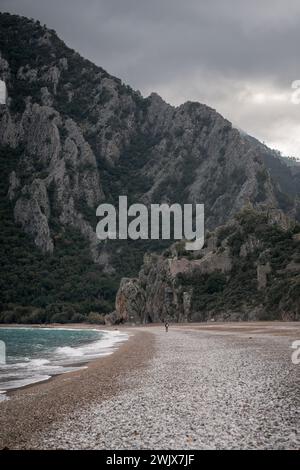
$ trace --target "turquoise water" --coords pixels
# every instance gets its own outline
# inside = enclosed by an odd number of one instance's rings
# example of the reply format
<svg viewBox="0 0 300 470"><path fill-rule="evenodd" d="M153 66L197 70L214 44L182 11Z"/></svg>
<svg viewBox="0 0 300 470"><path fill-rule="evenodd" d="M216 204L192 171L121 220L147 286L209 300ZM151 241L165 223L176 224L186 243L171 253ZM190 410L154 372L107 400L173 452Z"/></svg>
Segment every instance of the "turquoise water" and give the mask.
<svg viewBox="0 0 300 470"><path fill-rule="evenodd" d="M75 370L84 366L89 361L103 355L111 354L115 348L116 343L127 339L127 335L122 334L118 331L102 331L90 329L30 328L4 328L0 327L0 341L4 341L6 352L5 364L0 364L0 393L4 393L9 390L49 379L51 376Z"/></svg>
<svg viewBox="0 0 300 470"><path fill-rule="evenodd" d="M34 358L39 358L41 353L45 356L49 356L54 352L56 348L69 346L73 347L77 347L83 344L98 340L103 334L93 330L69 330L33 328L0 328L0 340L4 341L6 345L7 363L14 363L27 356Z"/></svg>

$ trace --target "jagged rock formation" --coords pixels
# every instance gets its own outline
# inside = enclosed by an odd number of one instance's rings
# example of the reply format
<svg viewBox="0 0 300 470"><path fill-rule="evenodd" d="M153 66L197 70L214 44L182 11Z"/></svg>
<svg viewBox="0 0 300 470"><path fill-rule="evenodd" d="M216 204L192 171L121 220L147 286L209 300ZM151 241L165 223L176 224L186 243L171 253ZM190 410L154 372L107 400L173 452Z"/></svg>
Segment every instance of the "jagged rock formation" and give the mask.
<svg viewBox="0 0 300 470"><path fill-rule="evenodd" d="M0 81L0 105L6 105L7 103L7 93L5 81L1 80Z"/></svg>
<svg viewBox="0 0 300 470"><path fill-rule="evenodd" d="M300 320L300 250L299 235L300 227L291 225L288 229L280 227L272 218L272 214L259 213L247 208L237 215L235 220L209 234L206 248L196 253L184 253L183 243L178 243L162 255L146 255L138 278L122 280L116 303L116 312L118 320L122 321L134 318L138 322L157 322L165 319L176 321L207 320L211 319L232 320L240 319L247 320L274 318Z"/></svg>
<svg viewBox="0 0 300 470"><path fill-rule="evenodd" d="M62 118L52 107L28 103L21 117L11 115L9 108L1 109L1 128L5 130L2 137L2 145L14 148L23 145L23 151L17 166L10 176L9 196L14 205L15 220L21 224L25 231L32 235L37 246L44 252L53 252L53 240L50 233L49 222L52 211L57 211L59 220L62 225L70 224L79 228L84 235L89 239L92 251L96 242L96 235L80 211L76 209L76 204L85 204L88 208L92 209L103 199L95 157L89 145L84 139L81 131L73 120ZM59 128L64 130L64 139L61 138ZM93 252L95 261L97 257L95 250Z"/></svg>
<svg viewBox="0 0 300 470"><path fill-rule="evenodd" d="M145 300L143 293L140 287L139 279L129 278L122 278L119 289L116 298L116 310L117 318L118 322L135 321L133 322L140 321L143 312Z"/></svg>
<svg viewBox="0 0 300 470"><path fill-rule="evenodd" d="M298 201L299 189L293 184L293 194L289 194L288 178L294 181L290 168L286 166L284 182L273 169L276 155L256 140L243 135L218 113L204 104L188 102L176 108L166 103L155 93L145 98L65 45L53 31L29 19L7 14L0 14L0 79L5 81L8 92L7 104L0 106L0 149L5 163L5 155L14 154L14 164L5 166L3 176L9 185L6 193L15 221L45 255L55 254L57 247L70 228L79 232L88 246L93 261L99 265L105 275L120 278L133 272L137 273L145 250L145 246L98 242L95 232L96 220L95 211L100 201L116 202L120 194L127 194L130 202L159 203L188 202L205 204L206 228L212 229L227 222L248 202L259 208L272 208L277 217L299 217ZM225 254L216 260L221 266L229 262ZM206 259L200 267L211 266L212 260ZM184 309L189 309L189 296L187 292ZM103 298L104 293L100 288L96 298Z"/></svg>

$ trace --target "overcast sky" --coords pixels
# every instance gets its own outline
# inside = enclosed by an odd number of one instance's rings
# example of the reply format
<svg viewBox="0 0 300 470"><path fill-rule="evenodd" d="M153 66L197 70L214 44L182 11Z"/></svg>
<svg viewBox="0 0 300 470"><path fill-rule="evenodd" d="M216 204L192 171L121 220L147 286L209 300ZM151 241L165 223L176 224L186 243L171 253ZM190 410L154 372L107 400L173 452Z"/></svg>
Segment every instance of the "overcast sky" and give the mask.
<svg viewBox="0 0 300 470"><path fill-rule="evenodd" d="M177 105L187 100L199 101L210 105L230 120L237 126L284 153L300 157L300 105L292 102L292 82L300 79L300 0L84 0L0 0L1 10L32 17L56 31L67 44L112 74L119 77L146 96L154 90L172 104Z"/></svg>

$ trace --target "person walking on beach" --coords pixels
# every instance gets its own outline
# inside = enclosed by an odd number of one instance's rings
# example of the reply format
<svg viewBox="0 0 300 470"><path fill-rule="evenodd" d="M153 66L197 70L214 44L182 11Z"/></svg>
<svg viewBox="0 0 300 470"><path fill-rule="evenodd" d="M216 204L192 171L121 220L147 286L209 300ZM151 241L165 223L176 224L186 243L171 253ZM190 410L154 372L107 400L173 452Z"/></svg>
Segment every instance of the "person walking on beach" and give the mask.
<svg viewBox="0 0 300 470"><path fill-rule="evenodd" d="M165 330L167 334L168 331L169 323L166 321L165 324Z"/></svg>

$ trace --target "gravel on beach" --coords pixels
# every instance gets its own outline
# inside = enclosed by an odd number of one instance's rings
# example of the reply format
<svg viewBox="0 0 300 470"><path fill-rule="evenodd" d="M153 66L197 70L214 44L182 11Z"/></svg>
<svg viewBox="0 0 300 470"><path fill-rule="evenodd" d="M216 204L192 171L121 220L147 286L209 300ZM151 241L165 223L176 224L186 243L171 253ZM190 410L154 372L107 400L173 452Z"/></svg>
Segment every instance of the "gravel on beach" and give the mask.
<svg viewBox="0 0 300 470"><path fill-rule="evenodd" d="M0 401L0 449L6 448L11 449L29 449L34 447L48 427L58 427L65 416L72 415L75 409L80 409L84 406L95 402L99 403L117 394L122 387L123 376L127 375L128 369L143 368L153 355L153 336L146 332L137 332L133 335L129 332L129 340L119 345L113 354L95 360L89 363L88 368L74 372L55 376L48 381L22 388L11 392L8 400ZM81 328L85 326L81 324L77 326Z"/></svg>
<svg viewBox="0 0 300 470"><path fill-rule="evenodd" d="M78 407L61 421L48 427L31 446L36 448L51 449L57 448L64 449L300 449L299 424L299 408L300 392L299 387L300 365L294 365L291 360L291 339L285 336L249 334L225 334L178 327L170 328L167 334L161 326L150 328L139 328L134 331L147 332L155 339L153 358L140 367L128 367L125 374L120 375L118 391L110 397Z"/></svg>

